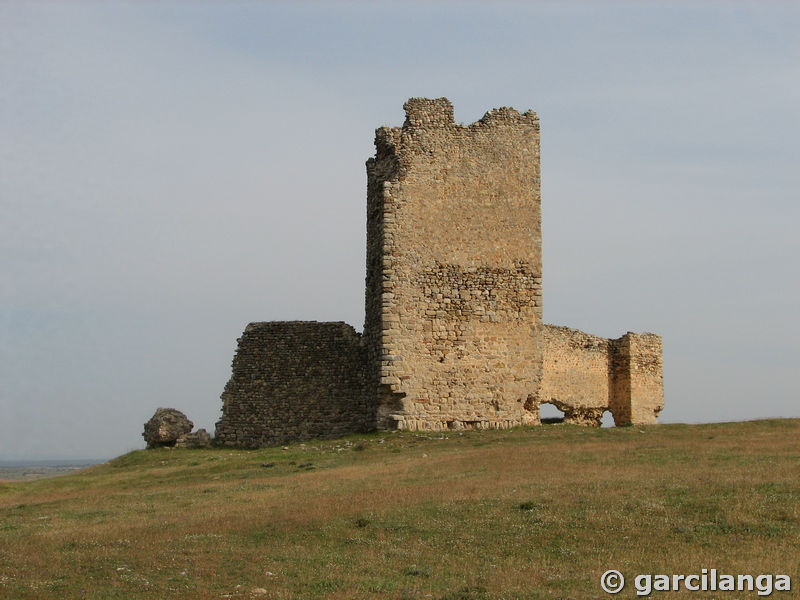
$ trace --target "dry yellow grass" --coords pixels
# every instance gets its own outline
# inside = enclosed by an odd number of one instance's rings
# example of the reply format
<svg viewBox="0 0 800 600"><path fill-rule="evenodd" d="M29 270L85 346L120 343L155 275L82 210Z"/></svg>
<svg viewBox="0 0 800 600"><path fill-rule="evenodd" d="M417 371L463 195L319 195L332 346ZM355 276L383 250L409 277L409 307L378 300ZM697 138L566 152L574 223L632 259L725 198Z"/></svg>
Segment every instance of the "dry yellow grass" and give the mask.
<svg viewBox="0 0 800 600"><path fill-rule="evenodd" d="M0 598L300 598L423 598L446 599L520 598L609 598L599 585L600 574L613 567L630 577L639 573L691 574L710 567L729 573L785 573L800 581L800 420L778 420L708 425L677 425L596 430L558 425L516 430L437 435L379 434L265 450L163 450L135 452L74 475L32 482L0 484ZM669 598L719 598L719 594L679 592ZM636 597L631 587L617 597ZM799 597L796 590L776 597ZM759 597L754 592L729 598Z"/></svg>

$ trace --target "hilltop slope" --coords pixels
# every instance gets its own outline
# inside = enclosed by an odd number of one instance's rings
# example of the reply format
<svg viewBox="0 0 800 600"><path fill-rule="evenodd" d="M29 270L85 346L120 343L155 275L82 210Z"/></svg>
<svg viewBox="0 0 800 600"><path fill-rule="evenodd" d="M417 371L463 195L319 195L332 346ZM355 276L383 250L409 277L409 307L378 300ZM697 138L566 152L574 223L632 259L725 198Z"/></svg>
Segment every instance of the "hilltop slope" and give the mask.
<svg viewBox="0 0 800 600"><path fill-rule="evenodd" d="M75 474L26 483L0 483L0 598L80 598L94 599L235 598L605 598L598 579L606 569L618 569L629 576L639 573L698 573L705 567L732 573L786 573L797 576L800 542L800 419L736 423L595 429L558 425L509 430L439 434L383 433L255 451L222 450L158 450L134 452ZM711 598L703 592L669 597Z"/></svg>

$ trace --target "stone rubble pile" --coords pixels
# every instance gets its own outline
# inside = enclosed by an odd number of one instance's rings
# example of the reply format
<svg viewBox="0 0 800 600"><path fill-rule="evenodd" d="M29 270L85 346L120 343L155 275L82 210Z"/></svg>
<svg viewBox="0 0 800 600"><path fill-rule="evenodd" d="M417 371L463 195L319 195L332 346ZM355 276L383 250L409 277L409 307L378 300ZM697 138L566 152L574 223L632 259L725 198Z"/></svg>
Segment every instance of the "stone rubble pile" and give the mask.
<svg viewBox="0 0 800 600"><path fill-rule="evenodd" d="M193 422L188 419L184 413L173 408L158 408L150 420L145 423L143 435L148 449L162 447L206 447L211 445L211 437L205 429L200 429L192 434Z"/></svg>

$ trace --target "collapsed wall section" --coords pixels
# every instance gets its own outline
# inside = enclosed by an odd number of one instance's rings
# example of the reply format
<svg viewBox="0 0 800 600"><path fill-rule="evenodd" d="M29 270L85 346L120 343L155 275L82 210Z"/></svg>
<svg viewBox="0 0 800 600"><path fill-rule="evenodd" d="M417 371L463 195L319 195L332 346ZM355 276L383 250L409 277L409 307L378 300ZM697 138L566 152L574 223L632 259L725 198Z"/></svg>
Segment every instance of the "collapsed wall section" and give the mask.
<svg viewBox="0 0 800 600"><path fill-rule="evenodd" d="M535 422L525 403L538 392L543 362L538 329L542 316L539 120L532 111L521 114L507 107L490 111L479 121L467 126L454 123L452 105L444 98L433 100L414 98L405 103L406 120L403 126L376 130L376 156L368 161L368 232L365 338L369 366L368 385L377 405L378 428L435 429L470 427L504 427Z"/></svg>
<svg viewBox="0 0 800 600"><path fill-rule="evenodd" d="M551 403L564 413L564 422L599 426L603 412L609 408L609 376L610 350L613 345L613 341L570 328L544 324L542 328L543 348L543 377L539 398L541 403Z"/></svg>
<svg viewBox="0 0 800 600"><path fill-rule="evenodd" d="M612 414L616 425L639 424L654 424L664 405L661 338L653 333L638 334L630 332L617 339L606 339L574 329L545 324L542 328L543 352L543 379L538 401L551 403L564 412L564 422L599 426L604 411L609 410Z"/></svg>
<svg viewBox="0 0 800 600"><path fill-rule="evenodd" d="M364 392L364 352L360 335L350 326L342 322L295 322L251 322L238 340L238 348L232 364L232 375L222 394L223 414L216 427L216 443L229 446L254 447L273 445L314 438L330 438L374 429L374 414L367 405Z"/></svg>

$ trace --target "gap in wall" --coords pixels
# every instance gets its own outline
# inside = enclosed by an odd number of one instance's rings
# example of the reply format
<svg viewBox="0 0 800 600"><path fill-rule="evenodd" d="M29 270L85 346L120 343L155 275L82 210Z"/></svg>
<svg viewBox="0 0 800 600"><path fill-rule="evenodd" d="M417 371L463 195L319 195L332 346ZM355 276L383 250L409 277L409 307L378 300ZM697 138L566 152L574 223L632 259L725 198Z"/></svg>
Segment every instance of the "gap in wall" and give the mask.
<svg viewBox="0 0 800 600"><path fill-rule="evenodd" d="M540 406L540 418L543 424L562 423L564 418L564 413L551 403L542 403Z"/></svg>

